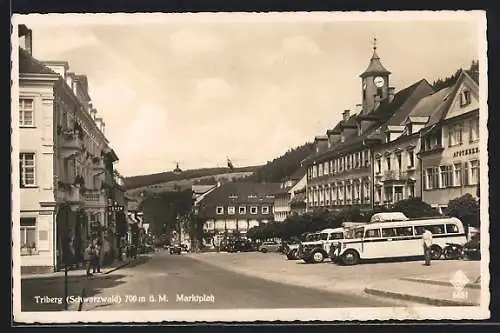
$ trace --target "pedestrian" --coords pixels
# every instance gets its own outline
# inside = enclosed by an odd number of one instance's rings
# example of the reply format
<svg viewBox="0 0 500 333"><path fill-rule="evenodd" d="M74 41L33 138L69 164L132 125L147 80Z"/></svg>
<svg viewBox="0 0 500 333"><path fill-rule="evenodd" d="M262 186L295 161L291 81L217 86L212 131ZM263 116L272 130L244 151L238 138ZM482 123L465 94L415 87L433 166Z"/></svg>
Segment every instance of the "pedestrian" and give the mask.
<svg viewBox="0 0 500 333"><path fill-rule="evenodd" d="M427 229L425 229L422 235L424 252L425 262L425 266L430 266L431 258L432 235L432 232Z"/></svg>
<svg viewBox="0 0 500 333"><path fill-rule="evenodd" d="M96 241L94 248L94 252L95 254L94 258L93 273L101 273L100 268L101 253L102 247L99 241Z"/></svg>
<svg viewBox="0 0 500 333"><path fill-rule="evenodd" d="M86 266L86 276L89 277L93 276L93 274L89 272L94 263L94 258L95 256L93 243L90 240L85 250L84 251L84 259Z"/></svg>

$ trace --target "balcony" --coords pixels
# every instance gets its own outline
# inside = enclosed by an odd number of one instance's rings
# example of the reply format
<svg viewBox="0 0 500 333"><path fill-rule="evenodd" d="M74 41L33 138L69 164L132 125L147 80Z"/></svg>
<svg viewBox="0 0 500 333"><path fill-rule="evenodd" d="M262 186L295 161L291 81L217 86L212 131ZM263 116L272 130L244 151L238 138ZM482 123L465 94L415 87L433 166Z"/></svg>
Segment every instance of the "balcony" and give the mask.
<svg viewBox="0 0 500 333"><path fill-rule="evenodd" d="M60 145L60 152L63 158L68 158L79 153L81 150L82 141L79 136L77 132L71 131L67 131L62 134L62 141Z"/></svg>
<svg viewBox="0 0 500 333"><path fill-rule="evenodd" d="M66 186L59 186L58 190L57 191L57 197L58 201L63 201L71 205L76 205L74 204L80 205L83 201L83 195L81 194L81 190L79 186L70 185L66 184Z"/></svg>
<svg viewBox="0 0 500 333"><path fill-rule="evenodd" d="M94 190L88 190L84 195L85 206L91 206L95 207L97 206L102 207L106 205L106 201L104 196L102 192L99 190L92 189Z"/></svg>
<svg viewBox="0 0 500 333"><path fill-rule="evenodd" d="M384 181L403 181L408 180L408 173L404 171L398 170L389 170L384 172Z"/></svg>

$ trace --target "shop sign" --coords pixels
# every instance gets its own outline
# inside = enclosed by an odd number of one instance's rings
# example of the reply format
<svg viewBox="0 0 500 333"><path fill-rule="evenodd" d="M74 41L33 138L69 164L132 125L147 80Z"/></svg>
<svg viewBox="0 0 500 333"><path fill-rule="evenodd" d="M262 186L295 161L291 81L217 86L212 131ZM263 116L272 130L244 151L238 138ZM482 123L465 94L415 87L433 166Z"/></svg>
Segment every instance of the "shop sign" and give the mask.
<svg viewBox="0 0 500 333"><path fill-rule="evenodd" d="M475 154L479 152L479 148L477 147L473 148L471 148L458 151L454 152L453 157L467 156L468 155Z"/></svg>

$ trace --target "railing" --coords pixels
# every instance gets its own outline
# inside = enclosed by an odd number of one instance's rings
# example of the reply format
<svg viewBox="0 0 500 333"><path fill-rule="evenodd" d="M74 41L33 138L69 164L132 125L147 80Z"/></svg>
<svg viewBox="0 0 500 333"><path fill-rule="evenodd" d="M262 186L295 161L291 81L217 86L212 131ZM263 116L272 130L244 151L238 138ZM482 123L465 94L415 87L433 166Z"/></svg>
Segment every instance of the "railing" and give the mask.
<svg viewBox="0 0 500 333"><path fill-rule="evenodd" d="M93 191L87 191L84 196L86 201L100 201L102 196L100 191L96 190L91 190Z"/></svg>
<svg viewBox="0 0 500 333"><path fill-rule="evenodd" d="M389 170L384 172L384 179L387 180L405 180L409 177L408 176L407 172L399 170Z"/></svg>

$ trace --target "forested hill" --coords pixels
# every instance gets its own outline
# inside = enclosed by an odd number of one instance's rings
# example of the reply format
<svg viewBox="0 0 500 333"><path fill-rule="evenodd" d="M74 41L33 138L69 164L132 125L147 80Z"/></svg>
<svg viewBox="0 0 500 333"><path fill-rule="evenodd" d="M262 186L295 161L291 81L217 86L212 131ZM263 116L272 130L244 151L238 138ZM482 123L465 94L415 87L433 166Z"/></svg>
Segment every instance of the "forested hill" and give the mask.
<svg viewBox="0 0 500 333"><path fill-rule="evenodd" d="M146 175L133 176L125 178L125 184L128 190L144 186L174 181L220 175L221 174L251 172L258 170L259 166L249 166L247 167L242 167L230 169L231 168L204 168L187 170L183 171L179 174L175 174L173 171Z"/></svg>
<svg viewBox="0 0 500 333"><path fill-rule="evenodd" d="M289 150L284 154L278 157L257 169L252 175L246 177L241 181L252 182L280 182L288 177L292 176L300 167L300 162L313 153L313 143L305 143L305 144Z"/></svg>

